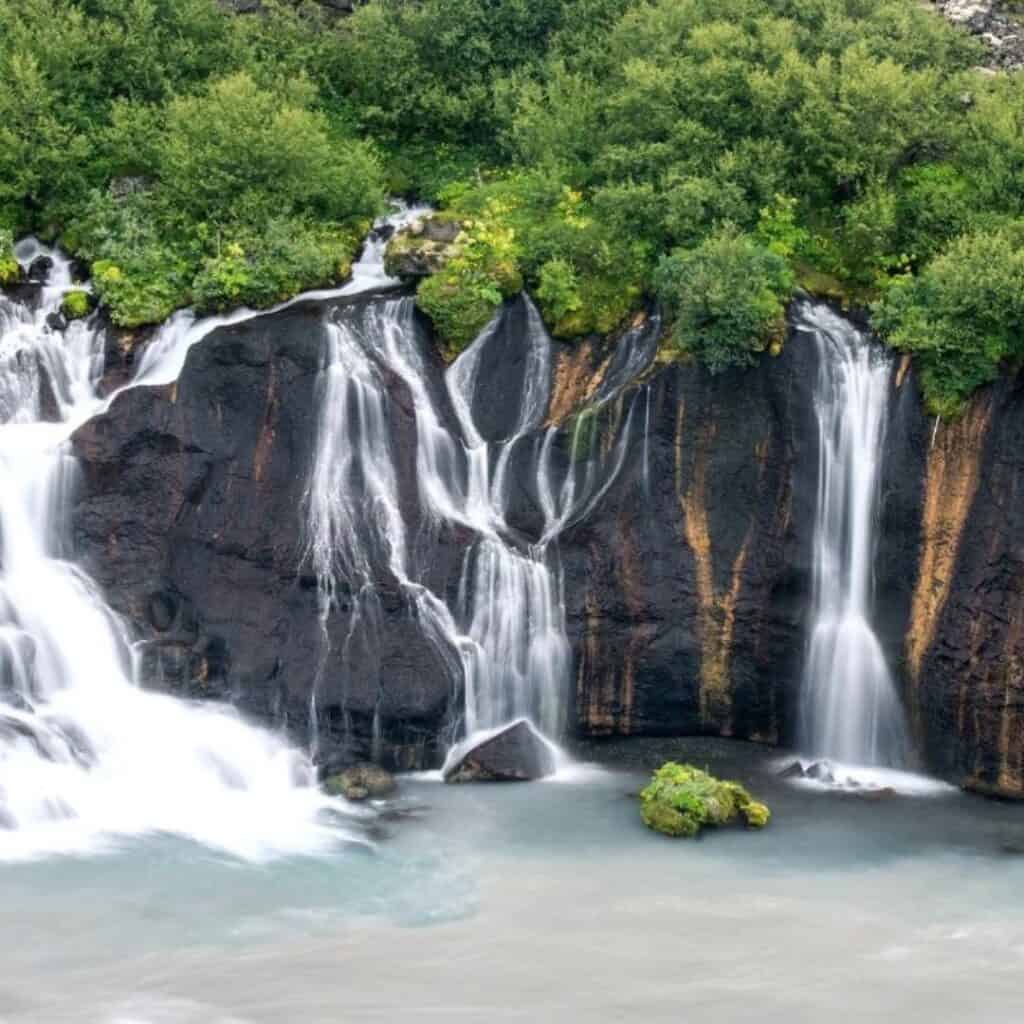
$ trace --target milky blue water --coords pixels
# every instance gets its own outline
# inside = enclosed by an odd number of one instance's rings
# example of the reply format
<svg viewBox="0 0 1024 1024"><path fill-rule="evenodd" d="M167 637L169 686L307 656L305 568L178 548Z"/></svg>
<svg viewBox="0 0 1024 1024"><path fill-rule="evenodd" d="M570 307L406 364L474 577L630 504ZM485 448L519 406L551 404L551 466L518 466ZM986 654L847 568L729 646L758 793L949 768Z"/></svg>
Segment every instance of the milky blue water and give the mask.
<svg viewBox="0 0 1024 1024"><path fill-rule="evenodd" d="M576 782L462 788L404 779L399 820L378 820L363 836L372 846L351 845L325 857L243 863L176 840L152 836L101 856L0 866L0 1020L7 1024L183 1022L515 1021L819 1022L823 1021L1006 1022L1018 1019L1024 972L1024 807L987 802L960 794L875 799L791 788L771 779L761 757L739 746L711 748L711 767L743 779L772 804L775 817L766 831L724 830L694 842L665 840L642 828L633 795L644 779L637 771L581 773Z"/></svg>

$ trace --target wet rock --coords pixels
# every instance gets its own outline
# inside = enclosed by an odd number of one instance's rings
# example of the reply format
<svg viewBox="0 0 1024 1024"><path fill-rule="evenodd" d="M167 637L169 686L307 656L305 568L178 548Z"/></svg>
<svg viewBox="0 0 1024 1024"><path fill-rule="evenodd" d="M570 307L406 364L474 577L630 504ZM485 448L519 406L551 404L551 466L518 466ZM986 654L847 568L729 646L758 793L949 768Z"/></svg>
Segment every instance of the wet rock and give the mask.
<svg viewBox="0 0 1024 1024"><path fill-rule="evenodd" d="M556 769L555 756L550 746L527 721L521 720L484 740L470 750L445 772L445 782L452 783L506 781L533 781L553 774Z"/></svg>
<svg viewBox="0 0 1024 1024"><path fill-rule="evenodd" d="M67 321L61 312L56 311L49 314L46 319L46 324L49 329L56 332L63 332L67 326Z"/></svg>
<svg viewBox="0 0 1024 1024"><path fill-rule="evenodd" d="M327 777L323 784L325 791L332 795L344 797L353 801L360 801L368 799L384 799L394 794L397 788L397 784L393 776L387 771L373 764L358 764L339 773Z"/></svg>
<svg viewBox="0 0 1024 1024"><path fill-rule="evenodd" d="M29 282L40 283L45 283L53 267L53 259L46 255L40 255L31 261L26 271L26 277Z"/></svg>
<svg viewBox="0 0 1024 1024"><path fill-rule="evenodd" d="M792 779L805 778L806 774L800 761L795 761L786 766L778 773L778 777L782 779Z"/></svg>
<svg viewBox="0 0 1024 1024"><path fill-rule="evenodd" d="M385 267L390 276L410 279L425 277L440 271L458 248L456 241L462 229L462 222L443 215L435 216L414 222L402 231L397 232L389 242L385 256Z"/></svg>
<svg viewBox="0 0 1024 1024"><path fill-rule="evenodd" d="M831 765L826 761L820 761L811 764L804 772L805 777L818 781L830 784L834 784L836 780Z"/></svg>
<svg viewBox="0 0 1024 1024"><path fill-rule="evenodd" d="M439 767L443 756L441 737L455 700L461 699L460 659L420 628L410 592L382 573L370 609L339 585L326 627L328 651L317 693L318 722L310 723L310 688L323 645L316 583L306 556L305 488L319 429L320 374L331 304L301 303L281 313L214 331L190 350L177 385L124 390L103 414L83 425L71 439L83 471L72 514L76 550L115 608L136 629L144 659L142 685L192 699L225 700L305 741L315 728L321 748L338 769L372 759L393 770ZM417 535L422 512L415 474L416 438L411 396L401 381L388 379L387 430L393 440L401 509L411 537ZM431 549L430 582L439 591L460 572L464 543L444 531ZM110 329L107 336L122 365L146 340ZM353 303L349 316L369 315L371 303Z"/></svg>

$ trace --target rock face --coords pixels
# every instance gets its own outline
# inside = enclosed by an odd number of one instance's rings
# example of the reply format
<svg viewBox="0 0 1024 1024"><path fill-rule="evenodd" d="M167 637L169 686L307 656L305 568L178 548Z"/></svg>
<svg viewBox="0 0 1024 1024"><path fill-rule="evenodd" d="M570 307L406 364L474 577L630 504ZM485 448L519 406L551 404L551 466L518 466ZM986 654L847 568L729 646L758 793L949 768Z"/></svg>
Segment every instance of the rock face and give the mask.
<svg viewBox="0 0 1024 1024"><path fill-rule="evenodd" d="M342 594L322 633L316 583L305 554L304 494L317 432L318 378L323 352L324 319L321 308L298 306L278 315L219 330L192 349L177 385L129 390L115 399L108 412L84 425L73 438L84 476L72 523L77 550L118 611L132 623L143 641L144 678L185 697L228 699L255 716L290 729L299 739L309 737L311 696L315 684L325 756L343 756L351 763L375 755L394 768L439 762L438 741L452 692L438 649L421 635L395 582L380 581L383 649L364 654L349 651L351 672L339 668L351 629L352 603ZM409 396L395 383L391 408L395 430L414 453ZM386 666L388 685L382 685L378 666ZM340 736L353 746L340 753Z"/></svg>
<svg viewBox="0 0 1024 1024"><path fill-rule="evenodd" d="M556 769L555 757L550 747L525 720L520 720L479 743L459 758L445 773L445 781L449 783L484 782L509 782L534 781L553 774Z"/></svg>
<svg viewBox="0 0 1024 1024"><path fill-rule="evenodd" d="M620 468L563 527L557 547L572 665L569 729L590 736L703 734L792 743L810 600L818 456L812 394L818 366L816 344L794 327L782 352L747 372L714 376L691 364L648 368L657 329L641 326L620 338L552 346L552 387L544 424L518 441L508 462L508 524L524 545L537 543L551 514L537 479L538 452L545 452L559 481L590 449ZM140 637L147 683L185 696L227 699L306 740L315 728L322 761L334 771L368 759L395 769L437 766L463 705L457 653L424 636L406 590L389 576L376 581L379 643L359 643L358 596L339 591L324 623L306 546L305 493L316 437L327 308L313 303L216 331L192 349L177 385L127 391L73 438L83 473L73 521L77 552ZM894 371L877 533L875 626L903 696L923 765L975 788L1011 795L1024 793L1024 486L1024 388L1010 379L981 393L960 420L937 424L925 417L911 366ZM419 509L415 468L417 445L411 394L399 379L387 377L389 428L404 520L436 593L457 599L469 531L427 522ZM505 437L514 429L527 319L521 303L510 303L480 370L473 412L485 437ZM431 366L429 387L443 393L440 363Z"/></svg>
<svg viewBox="0 0 1024 1024"><path fill-rule="evenodd" d="M462 228L461 222L442 215L435 215L415 222L396 234L388 244L385 257L385 267L391 276L406 279L414 279L428 276L441 270L456 249L455 243Z"/></svg>

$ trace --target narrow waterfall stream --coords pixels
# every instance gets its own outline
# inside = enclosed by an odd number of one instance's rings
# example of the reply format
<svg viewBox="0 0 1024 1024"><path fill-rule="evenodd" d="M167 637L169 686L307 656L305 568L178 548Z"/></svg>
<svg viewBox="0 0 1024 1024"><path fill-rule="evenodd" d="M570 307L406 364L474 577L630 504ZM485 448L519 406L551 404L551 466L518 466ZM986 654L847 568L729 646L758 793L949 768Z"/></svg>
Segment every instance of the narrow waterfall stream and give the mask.
<svg viewBox="0 0 1024 1024"><path fill-rule="evenodd" d="M887 410L893 364L885 352L823 304L803 304L800 311L801 327L813 335L819 353L819 373L814 397L819 437L818 491L814 536L814 576L810 634L804 674L802 746L812 754L850 764L901 767L906 748L903 714L883 650L872 625L872 595L880 478L884 453Z"/></svg>
<svg viewBox="0 0 1024 1024"><path fill-rule="evenodd" d="M400 298L338 311L328 330L318 447L307 495L308 553L321 585L322 613L327 616L336 587L342 582L354 610L346 643L363 652L374 650L382 619L376 581L395 580L409 599L421 629L448 659L453 688L463 687L462 720L453 723L452 739L475 736L524 718L555 743L564 731L571 660L556 539L566 526L586 514L614 482L624 464L636 403L647 399L636 391L612 430L613 443L603 447L590 422L651 362L656 329L647 326L622 340L628 362L606 385L586 414L579 416L571 440L573 455L562 469L552 454L559 429L541 430L551 393L552 343L533 304L526 298L523 376L518 386L515 422L505 439L485 441L473 415L480 362L498 330L499 316L448 369L441 385L416 325L412 298ZM422 522L411 532L403 512L395 463L399 452L387 416L387 378L399 378L412 398L416 430L416 481ZM509 522L509 466L518 446L528 447L529 469L544 516L543 528L533 541L523 538ZM435 593L426 583L430 535L453 525L469 532L457 596ZM413 555L426 535L428 554L423 565Z"/></svg>

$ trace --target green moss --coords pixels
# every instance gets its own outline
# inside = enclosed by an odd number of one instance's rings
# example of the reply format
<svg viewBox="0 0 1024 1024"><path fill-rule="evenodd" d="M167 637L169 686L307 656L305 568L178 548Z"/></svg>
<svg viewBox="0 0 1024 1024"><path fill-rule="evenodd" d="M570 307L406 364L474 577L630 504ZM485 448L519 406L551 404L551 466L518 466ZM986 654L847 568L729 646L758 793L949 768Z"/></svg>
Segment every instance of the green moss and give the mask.
<svg viewBox="0 0 1024 1024"><path fill-rule="evenodd" d="M64 296L61 303L61 310L65 318L70 321L84 318L90 313L92 306L90 295L85 290L77 289L67 292Z"/></svg>
<svg viewBox="0 0 1024 1024"><path fill-rule="evenodd" d="M765 805L753 799L744 787L734 782L722 781L692 766L669 762L655 773L650 783L640 794L641 818L650 829L672 836L695 837L705 825L723 826L742 814L749 828L763 828L770 820L770 812Z"/></svg>

